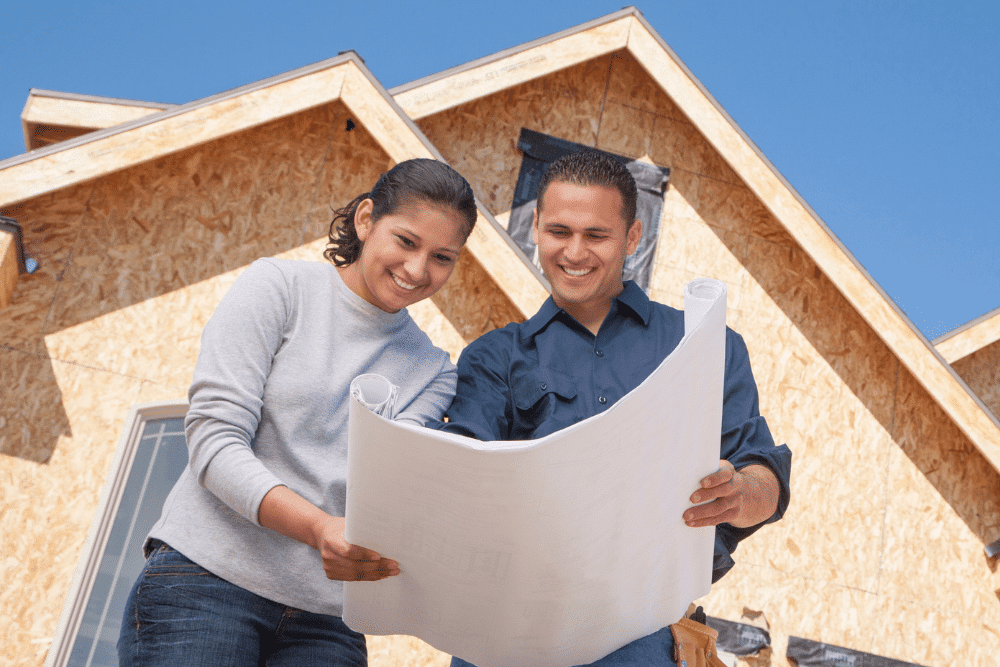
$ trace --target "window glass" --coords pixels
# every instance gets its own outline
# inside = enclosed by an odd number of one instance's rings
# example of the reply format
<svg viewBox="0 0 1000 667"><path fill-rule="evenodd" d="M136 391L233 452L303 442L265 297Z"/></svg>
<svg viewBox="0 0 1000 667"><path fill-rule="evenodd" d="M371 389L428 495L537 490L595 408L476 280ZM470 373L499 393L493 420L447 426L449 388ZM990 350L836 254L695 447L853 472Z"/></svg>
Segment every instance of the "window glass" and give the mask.
<svg viewBox="0 0 1000 667"><path fill-rule="evenodd" d="M182 417L147 421L143 429L108 537L71 651L68 664L75 666L118 666L116 647L123 612L128 595L144 563L142 545L146 535L159 517L165 498L187 464L187 456Z"/></svg>

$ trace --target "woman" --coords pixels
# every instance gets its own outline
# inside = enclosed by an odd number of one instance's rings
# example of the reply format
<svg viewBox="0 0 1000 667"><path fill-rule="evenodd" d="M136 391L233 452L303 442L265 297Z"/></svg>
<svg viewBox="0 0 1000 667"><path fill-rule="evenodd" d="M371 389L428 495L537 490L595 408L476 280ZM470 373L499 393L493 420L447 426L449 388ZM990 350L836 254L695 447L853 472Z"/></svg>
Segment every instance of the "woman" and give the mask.
<svg viewBox="0 0 1000 667"><path fill-rule="evenodd" d="M381 177L375 187L335 213L325 256L332 264L264 259L254 262L232 287L205 328L185 423L190 459L146 541L147 564L131 592L118 645L120 665L366 665L365 638L342 624L342 581L375 581L400 574L398 563L344 539L348 396L350 380L363 373L379 373L398 385L397 418L420 423L441 417L455 390L455 369L444 352L433 346L403 308L435 293L449 277L477 216L470 184L444 163L424 159L402 162Z"/></svg>

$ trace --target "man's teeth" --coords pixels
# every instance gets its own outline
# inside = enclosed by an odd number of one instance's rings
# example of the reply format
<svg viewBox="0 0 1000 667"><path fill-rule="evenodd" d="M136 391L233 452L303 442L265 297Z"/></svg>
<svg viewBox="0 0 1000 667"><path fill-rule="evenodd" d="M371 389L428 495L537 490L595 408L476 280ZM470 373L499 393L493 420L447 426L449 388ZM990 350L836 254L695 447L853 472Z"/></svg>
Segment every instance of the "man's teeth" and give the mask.
<svg viewBox="0 0 1000 667"><path fill-rule="evenodd" d="M404 289L409 290L415 289L418 286L411 284L407 283L403 281L393 274L390 274L397 285Z"/></svg>
<svg viewBox="0 0 1000 667"><path fill-rule="evenodd" d="M585 275L593 270L592 268L583 269L579 270L575 270L564 267L563 268L568 274L572 276L577 277Z"/></svg>

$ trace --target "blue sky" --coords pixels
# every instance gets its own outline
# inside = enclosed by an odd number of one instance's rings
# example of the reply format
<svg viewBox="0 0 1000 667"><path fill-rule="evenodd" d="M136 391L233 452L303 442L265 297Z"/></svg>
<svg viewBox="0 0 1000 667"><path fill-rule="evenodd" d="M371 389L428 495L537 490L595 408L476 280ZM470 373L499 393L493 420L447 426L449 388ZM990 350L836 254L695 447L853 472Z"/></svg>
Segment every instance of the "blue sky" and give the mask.
<svg viewBox="0 0 1000 667"><path fill-rule="evenodd" d="M1000 217L994 200L1000 169L1000 3L963 0L945 3L916 0L853 2L659 0L636 5L656 30L921 331L931 339L1000 306ZM620 9L623 3L582 0L571 2L367 2L212 3L207 1L67 3L39 1L5 7L0 63L0 160L24 152L19 117L30 87L160 102L185 103L336 55L353 48L387 88L559 31Z"/></svg>

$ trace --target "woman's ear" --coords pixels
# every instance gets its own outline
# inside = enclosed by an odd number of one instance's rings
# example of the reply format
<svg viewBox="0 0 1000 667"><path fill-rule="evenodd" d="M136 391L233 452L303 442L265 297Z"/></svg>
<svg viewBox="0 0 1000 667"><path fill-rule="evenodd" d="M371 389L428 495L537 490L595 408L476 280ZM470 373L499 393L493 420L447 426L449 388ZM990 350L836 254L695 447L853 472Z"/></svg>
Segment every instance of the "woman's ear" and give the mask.
<svg viewBox="0 0 1000 667"><path fill-rule="evenodd" d="M354 220L355 229L359 240L364 243L369 235L374 224L372 219L373 203L373 199L367 198L359 203L355 211Z"/></svg>

